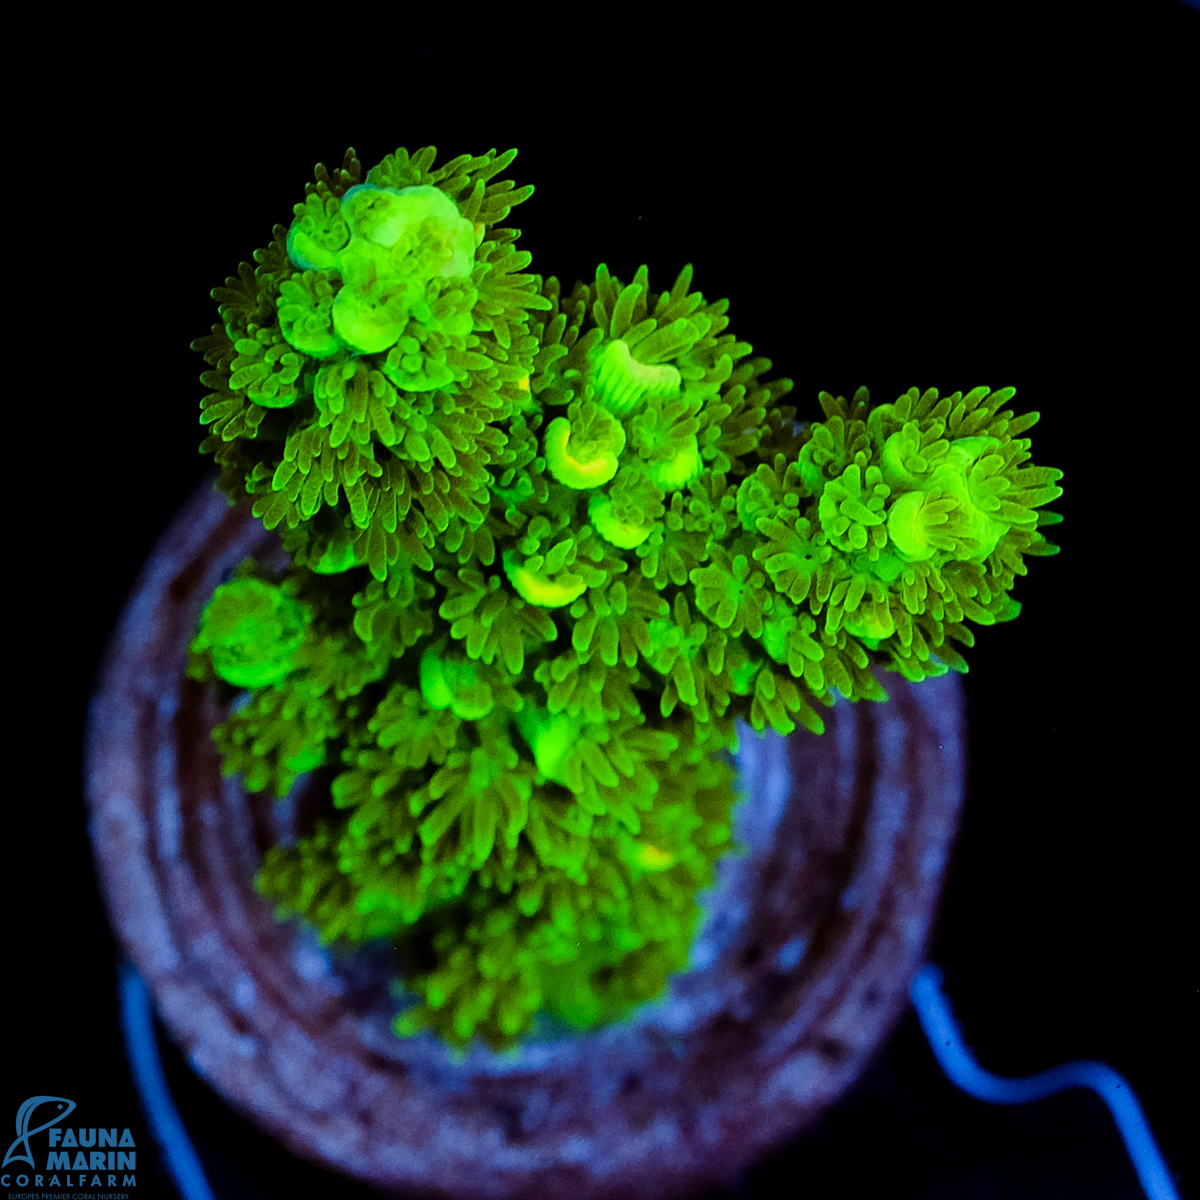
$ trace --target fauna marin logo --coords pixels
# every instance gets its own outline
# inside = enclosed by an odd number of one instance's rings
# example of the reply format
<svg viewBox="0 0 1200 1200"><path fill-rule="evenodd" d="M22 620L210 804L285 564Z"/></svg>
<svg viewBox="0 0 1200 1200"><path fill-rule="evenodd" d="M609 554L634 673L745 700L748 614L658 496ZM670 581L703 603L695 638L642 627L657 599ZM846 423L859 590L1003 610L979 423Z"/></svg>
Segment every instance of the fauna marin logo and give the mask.
<svg viewBox="0 0 1200 1200"><path fill-rule="evenodd" d="M65 1128L60 1125L77 1107L74 1101L60 1097L39 1095L26 1099L17 1110L15 1125L17 1136L8 1149L0 1166L0 1187L71 1188L107 1189L136 1187L136 1153L135 1143L129 1128ZM89 1200L113 1200L127 1196L126 1191L8 1193L10 1197L19 1195L48 1200L52 1197L85 1197ZM47 1135L48 1145L43 1167L39 1167L39 1157L31 1140L43 1133ZM28 1170L9 1166L18 1163L27 1164Z"/></svg>

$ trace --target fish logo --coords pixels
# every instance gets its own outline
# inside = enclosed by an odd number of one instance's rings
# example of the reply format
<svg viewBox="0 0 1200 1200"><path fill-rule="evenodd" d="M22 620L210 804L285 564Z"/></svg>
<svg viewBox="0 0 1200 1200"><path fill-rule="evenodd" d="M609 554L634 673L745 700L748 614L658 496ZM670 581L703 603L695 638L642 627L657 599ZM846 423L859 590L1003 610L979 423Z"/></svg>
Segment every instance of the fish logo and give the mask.
<svg viewBox="0 0 1200 1200"><path fill-rule="evenodd" d="M52 1127L67 1117L76 1107L75 1102L64 1098L49 1096L34 1096L23 1102L18 1110L15 1124L17 1137L10 1146L0 1167L6 1166L13 1161L24 1161L33 1169L35 1164L29 1144L29 1137ZM41 1104L57 1103L61 1111L50 1120L34 1128L28 1128L33 1113ZM24 1154L16 1153L18 1146L24 1146Z"/></svg>

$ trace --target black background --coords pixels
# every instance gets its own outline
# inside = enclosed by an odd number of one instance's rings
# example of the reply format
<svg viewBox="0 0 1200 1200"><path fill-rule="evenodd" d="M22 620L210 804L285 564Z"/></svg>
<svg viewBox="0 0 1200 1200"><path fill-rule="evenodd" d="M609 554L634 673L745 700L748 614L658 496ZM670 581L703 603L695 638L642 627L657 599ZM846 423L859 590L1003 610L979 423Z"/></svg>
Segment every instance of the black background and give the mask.
<svg viewBox="0 0 1200 1200"><path fill-rule="evenodd" d="M1198 293L1194 185L1200 16L1177 2L1115 6L988 7L989 17L881 16L846 5L837 24L805 15L767 20L745 4L653 33L632 13L478 16L462 11L422 30L364 12L329 13L327 34L283 14L261 27L196 14L176 28L90 26L28 48L40 85L11 93L23 139L6 138L14 235L7 330L10 693L16 697L3 957L10 1006L0 1117L36 1092L70 1096L95 1115L79 1123L131 1125L143 1151L138 1195L173 1195L156 1167L116 1030L115 949L93 876L83 800L83 724L99 658L123 603L161 530L210 468L197 452L201 360L188 346L217 319L210 291L289 217L317 160L336 167L349 144L368 168L397 146L437 145L440 157L519 147L508 177L538 189L511 217L535 271L569 285L603 262L624 280L646 261L656 291L692 261L697 290L731 300L731 330L793 380L801 418L819 419L819 390L891 400L909 388L1017 387L1016 411L1040 410L1033 460L1065 470L1059 557L1031 560L1018 621L981 632L968 678L971 760L967 806L932 954L981 1063L1014 1076L1080 1057L1107 1061L1132 1083L1185 1194L1196 1178L1183 1091L1195 1068L1194 854L1185 815L1194 805L1194 683L1183 649L1195 626L1194 552L1182 529L1196 510L1174 496L1194 475ZM991 1108L959 1093L938 1072L911 1014L861 1082L812 1130L742 1183L742 1196L1120 1200L1140 1194L1106 1110L1091 1093L1071 1093L1022 1109ZM230 1113L165 1045L170 1080L220 1199L367 1193L301 1165Z"/></svg>

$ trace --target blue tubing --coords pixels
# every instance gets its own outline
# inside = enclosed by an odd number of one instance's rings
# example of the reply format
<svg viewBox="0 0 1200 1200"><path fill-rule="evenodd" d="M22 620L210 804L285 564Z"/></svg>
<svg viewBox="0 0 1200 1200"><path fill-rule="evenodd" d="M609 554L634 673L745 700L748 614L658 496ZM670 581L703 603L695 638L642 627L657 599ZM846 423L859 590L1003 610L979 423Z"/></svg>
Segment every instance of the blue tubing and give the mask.
<svg viewBox="0 0 1200 1200"><path fill-rule="evenodd" d="M1179 1200L1179 1195L1133 1090L1119 1073L1104 1064L1088 1061L1073 1062L1032 1076L1017 1079L997 1077L980 1067L965 1044L946 997L941 992L942 971L928 964L915 977L910 994L933 1054L949 1079L962 1090L979 1099L996 1104L1025 1104L1073 1087L1089 1087L1105 1101L1115 1121L1145 1194L1151 1200Z"/></svg>
<svg viewBox="0 0 1200 1200"><path fill-rule="evenodd" d="M127 1054L136 1088L153 1137L161 1149L168 1169L182 1200L215 1200L198 1157L172 1099L158 1051L149 992L141 978L130 964L123 962L119 967L120 1018Z"/></svg>

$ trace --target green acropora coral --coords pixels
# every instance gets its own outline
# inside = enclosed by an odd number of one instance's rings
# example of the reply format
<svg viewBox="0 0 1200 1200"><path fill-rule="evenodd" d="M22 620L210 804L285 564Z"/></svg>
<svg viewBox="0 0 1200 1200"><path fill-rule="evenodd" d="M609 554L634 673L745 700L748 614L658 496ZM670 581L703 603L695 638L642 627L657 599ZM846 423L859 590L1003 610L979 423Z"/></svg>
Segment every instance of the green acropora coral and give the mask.
<svg viewBox="0 0 1200 1200"><path fill-rule="evenodd" d="M434 149L391 154L364 176L353 150L333 173L319 165L293 220L214 294L222 321L194 344L209 363L201 417L224 491L278 533L291 565L283 575L249 560L211 597L192 645L189 674L222 688L231 713L215 732L227 772L283 797L302 773L323 769L331 803L304 838L269 850L257 881L280 915L306 918L327 943L390 939L406 991L419 997L396 1018L401 1036L427 1028L457 1047L479 1034L497 1047L513 1043L541 1013L581 1030L621 1018L686 965L704 889L730 842L738 719L758 731L823 730L819 709L836 698L885 700L873 664L915 680L967 669L958 648L974 643L969 625L1009 621L1020 607L1008 594L1026 556L1056 552L1042 534L1061 472L1030 465L1027 432L1038 418L1006 409L1014 390L912 391L883 406L821 394L823 421L800 423L768 361L727 332L727 301L707 302L685 266L668 291L652 292L645 265L625 284L603 267L564 295L557 279L524 273L530 259L503 222L534 190L497 179L516 154L462 156L434 169Z"/></svg>

